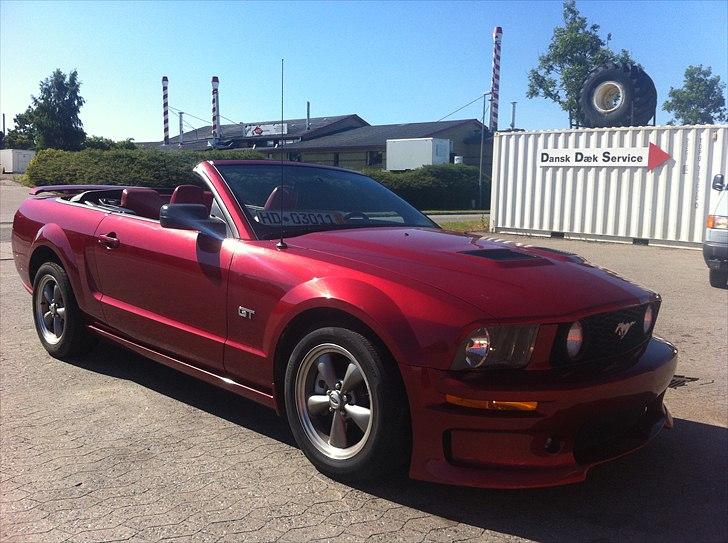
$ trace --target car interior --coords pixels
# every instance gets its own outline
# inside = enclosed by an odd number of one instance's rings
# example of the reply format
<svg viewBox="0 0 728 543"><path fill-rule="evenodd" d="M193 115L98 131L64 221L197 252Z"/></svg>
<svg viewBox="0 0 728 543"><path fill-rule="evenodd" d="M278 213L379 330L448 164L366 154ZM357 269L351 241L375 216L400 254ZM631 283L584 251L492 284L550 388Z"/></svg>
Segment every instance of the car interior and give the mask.
<svg viewBox="0 0 728 543"><path fill-rule="evenodd" d="M178 186L173 189L161 188L156 189L139 187L131 188L115 188L85 191L71 197L69 201L114 212L147 218L159 221L160 210L163 205L180 203L187 204L202 204L206 206L211 216L221 218L222 214L214 201L212 192L195 185L187 184Z"/></svg>

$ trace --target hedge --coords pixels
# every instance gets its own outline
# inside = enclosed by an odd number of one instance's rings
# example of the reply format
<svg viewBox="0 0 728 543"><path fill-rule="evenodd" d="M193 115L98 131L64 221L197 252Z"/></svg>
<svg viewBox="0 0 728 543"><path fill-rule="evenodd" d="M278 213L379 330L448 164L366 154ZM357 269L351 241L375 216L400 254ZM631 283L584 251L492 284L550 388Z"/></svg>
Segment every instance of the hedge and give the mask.
<svg viewBox="0 0 728 543"><path fill-rule="evenodd" d="M151 186L173 186L196 181L192 169L196 164L204 160L221 159L260 159L265 157L258 152L244 149L235 150L185 151L167 151L140 149L128 150L124 149L108 150L89 149L75 152L46 149L37 153L30 163L25 174L24 182L30 185L97 184Z"/></svg>
<svg viewBox="0 0 728 543"><path fill-rule="evenodd" d="M477 206L479 197L478 192L478 167L450 164L424 166L417 169L400 172L393 172L376 169L366 169L362 172L379 181L419 209L435 210L458 209L470 209ZM490 176L483 174L483 203L484 209L489 209L490 191Z"/></svg>
<svg viewBox="0 0 728 543"><path fill-rule="evenodd" d="M100 150L90 149L74 152L47 149L38 152L28 166L24 180L28 185L97 184L151 186L173 186L196 181L192 169L199 161L215 159L258 159L265 158L259 152L247 149L231 150L189 151L167 151L140 149L129 150L125 149ZM366 169L362 172L379 181L419 209L435 210L440 209L470 209L478 199L478 168L470 166L447 164L426 166L413 170L401 172L393 172L377 169ZM489 208L490 188L490 177L483 175L483 198L484 208Z"/></svg>

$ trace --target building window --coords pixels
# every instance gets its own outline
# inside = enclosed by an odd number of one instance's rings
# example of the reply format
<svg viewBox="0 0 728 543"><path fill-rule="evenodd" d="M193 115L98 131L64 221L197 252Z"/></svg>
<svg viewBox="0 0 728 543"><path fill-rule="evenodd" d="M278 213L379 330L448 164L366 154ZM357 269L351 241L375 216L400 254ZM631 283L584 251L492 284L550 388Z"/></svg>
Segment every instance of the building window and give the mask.
<svg viewBox="0 0 728 543"><path fill-rule="evenodd" d="M367 151L367 166L381 166L383 162L383 151Z"/></svg>
<svg viewBox="0 0 728 543"><path fill-rule="evenodd" d="M334 158L333 159L333 165L335 166L339 166L340 162L339 164L340 157L338 152L337 152L333 154Z"/></svg>
<svg viewBox="0 0 728 543"><path fill-rule="evenodd" d="M288 160L294 162L301 162L301 153L297 152L289 152L288 155Z"/></svg>

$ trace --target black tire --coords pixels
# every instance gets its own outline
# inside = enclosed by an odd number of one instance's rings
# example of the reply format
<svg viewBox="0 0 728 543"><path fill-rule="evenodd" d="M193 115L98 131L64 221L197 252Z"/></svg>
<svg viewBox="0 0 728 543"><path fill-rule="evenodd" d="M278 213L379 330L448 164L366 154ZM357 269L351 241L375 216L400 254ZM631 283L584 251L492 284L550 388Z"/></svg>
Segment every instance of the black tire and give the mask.
<svg viewBox="0 0 728 543"><path fill-rule="evenodd" d="M579 99L579 106L583 124L588 127L642 126L647 124L654 115L657 101L657 92L653 81L640 67L630 64L621 64L609 63L592 70L582 87ZM608 98L611 90L619 90L619 98L614 105Z"/></svg>
<svg viewBox="0 0 728 543"><path fill-rule="evenodd" d="M710 285L713 287L725 289L728 288L728 270L714 269L709 269L709 277Z"/></svg>
<svg viewBox="0 0 728 543"><path fill-rule="evenodd" d="M91 350L97 344L97 338L88 332L85 326L85 319L77 304L69 279L64 269L56 263L48 262L40 266L35 276L32 300L32 308L35 326L40 340L43 346L51 356L62 359L82 355ZM63 309L62 333L58 337L49 339L49 324L44 329L44 312L48 304L43 292L50 284L55 292L56 284L63 304L52 309L58 314ZM55 324L54 316L50 320Z"/></svg>
<svg viewBox="0 0 728 543"><path fill-rule="evenodd" d="M314 330L303 337L295 347L290 357L285 375L285 401L287 417L293 434L301 450L317 469L326 475L336 479L348 481L363 480L403 474L409 462L411 446L408 400L395 361L385 354L369 339L360 333L340 327L326 327ZM337 458L322 451L320 447L330 446L334 431L333 422L329 423L337 413L331 413L328 402L322 414L317 415L323 429L322 441L317 445L311 431L306 429L305 419L311 420L315 417L306 409L307 414L303 413L296 390L300 383L306 383L306 360L327 345L333 345L346 351L355 358L364 375L367 394L361 393L358 401L350 397L349 401L370 407L371 423L368 434L354 424L354 420L343 411L347 406L342 407L342 417L345 421L347 436L354 435L352 442L356 441L359 432L365 434L353 448L361 447L353 456L346 458ZM322 385L321 372L312 381ZM350 449L340 448L334 450L334 454ZM348 392L342 389L344 404ZM324 435L331 423L330 436ZM343 359L345 365L351 365L350 360ZM318 434L320 430L314 429L314 434Z"/></svg>

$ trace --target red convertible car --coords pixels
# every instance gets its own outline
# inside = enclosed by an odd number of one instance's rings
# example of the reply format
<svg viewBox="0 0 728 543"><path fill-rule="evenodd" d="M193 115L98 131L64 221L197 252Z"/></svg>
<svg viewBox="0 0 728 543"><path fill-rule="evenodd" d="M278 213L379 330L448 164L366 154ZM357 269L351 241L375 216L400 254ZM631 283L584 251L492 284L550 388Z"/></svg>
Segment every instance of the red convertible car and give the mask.
<svg viewBox="0 0 728 543"><path fill-rule="evenodd" d="M652 335L660 304L660 296L570 253L447 232L377 182L359 173L316 165L262 161L210 161L195 167L199 182L166 189L111 186L60 186L35 188L14 217L12 244L16 267L31 296L35 325L45 350L59 358L81 355L100 337L284 413L301 450L321 472L343 479L378 477L408 469L412 478L461 485L513 488L557 485L584 480L590 467L641 447L672 420L662 400L676 368L677 352L672 345Z"/></svg>

